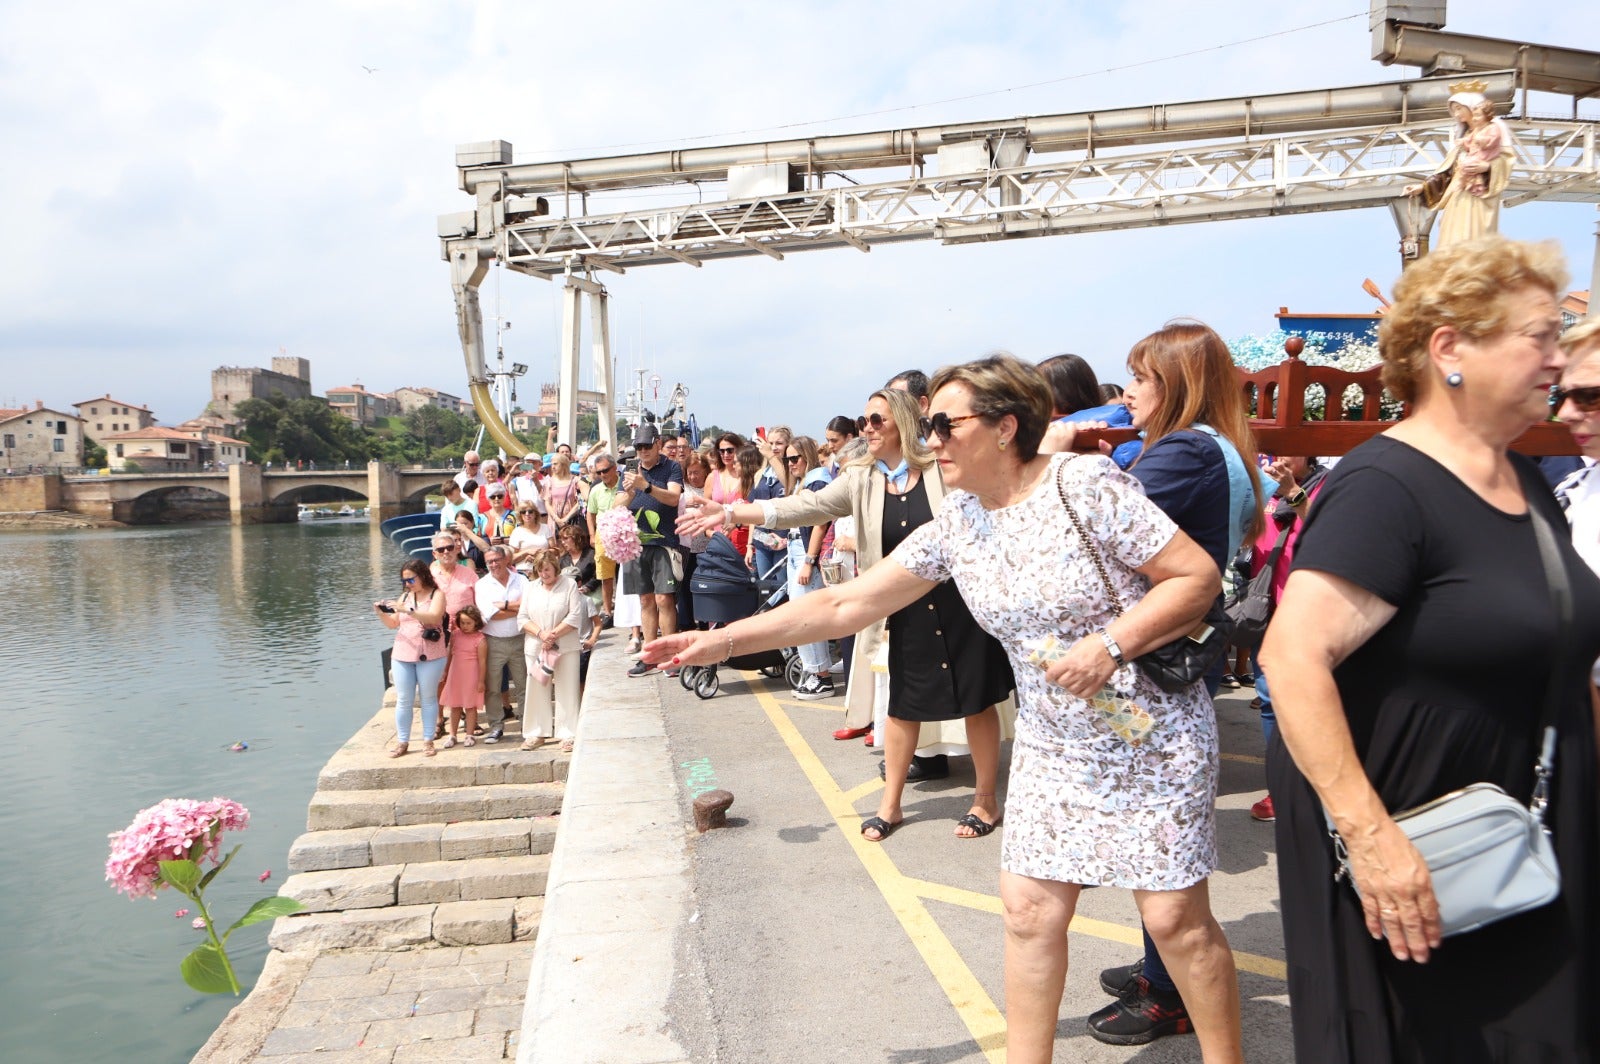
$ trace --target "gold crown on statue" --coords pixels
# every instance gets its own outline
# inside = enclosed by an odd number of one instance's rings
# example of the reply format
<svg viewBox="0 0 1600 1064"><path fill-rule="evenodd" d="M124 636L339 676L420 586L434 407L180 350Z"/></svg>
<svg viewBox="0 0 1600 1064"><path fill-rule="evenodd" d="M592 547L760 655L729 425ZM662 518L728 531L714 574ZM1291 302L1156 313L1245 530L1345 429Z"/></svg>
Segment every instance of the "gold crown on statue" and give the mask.
<svg viewBox="0 0 1600 1064"><path fill-rule="evenodd" d="M1488 87L1487 83L1481 80L1474 80L1463 82L1453 83L1449 85L1451 95L1462 93L1472 93L1485 94Z"/></svg>

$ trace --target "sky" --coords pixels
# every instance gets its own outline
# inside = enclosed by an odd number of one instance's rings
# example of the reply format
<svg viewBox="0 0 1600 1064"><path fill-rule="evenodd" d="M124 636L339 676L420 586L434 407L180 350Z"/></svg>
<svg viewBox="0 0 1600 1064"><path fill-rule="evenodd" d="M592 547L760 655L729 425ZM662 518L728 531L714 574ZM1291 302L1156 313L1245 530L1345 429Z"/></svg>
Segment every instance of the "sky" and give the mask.
<svg viewBox="0 0 1600 1064"><path fill-rule="evenodd" d="M59 409L102 394L147 406L168 426L201 412L217 365L267 366L279 352L310 359L315 391L357 382L375 391L422 384L465 396L466 377L435 217L470 207L453 164L458 143L510 140L522 162L1373 83L1417 73L1372 62L1365 0L1286 0L1249 22L1223 20L1218 5L1058 3L1030 11L977 2L607 3L289 0L271 5L0 0L0 201L9 204L0 288L0 407L42 401ZM620 375L637 365L686 388L699 422L742 428L785 423L818 436L828 416L859 413L866 394L903 368L928 370L1002 349L1032 360L1071 350L1119 382L1129 346L1173 316L1199 317L1227 337L1272 331L1274 311L1368 312L1363 277L1388 287L1398 272L1397 237L1386 210L1363 210L950 247L927 241L890 247L645 268L606 277ZM519 396L531 408L540 378L553 382L560 335L559 287L510 272L483 286L484 307L513 323L504 340L508 358L534 367ZM1451 31L1600 49L1600 7L1563 0L1543 6L1449 0ZM1532 204L1502 212L1503 233L1563 242L1579 289L1589 286L1597 211L1589 204ZM1534 111L1563 114L1567 100L1535 97Z"/></svg>

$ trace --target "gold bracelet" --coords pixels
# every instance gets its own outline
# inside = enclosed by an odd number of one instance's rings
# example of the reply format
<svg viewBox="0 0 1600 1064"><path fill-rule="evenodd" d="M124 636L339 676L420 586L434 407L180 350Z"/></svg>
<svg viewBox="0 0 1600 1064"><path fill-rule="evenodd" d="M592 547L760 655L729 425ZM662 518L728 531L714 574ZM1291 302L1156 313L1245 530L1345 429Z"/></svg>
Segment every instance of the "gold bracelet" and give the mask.
<svg viewBox="0 0 1600 1064"><path fill-rule="evenodd" d="M730 660L733 655L734 645L734 637L729 634L728 639L727 652L722 662L725 663Z"/></svg>

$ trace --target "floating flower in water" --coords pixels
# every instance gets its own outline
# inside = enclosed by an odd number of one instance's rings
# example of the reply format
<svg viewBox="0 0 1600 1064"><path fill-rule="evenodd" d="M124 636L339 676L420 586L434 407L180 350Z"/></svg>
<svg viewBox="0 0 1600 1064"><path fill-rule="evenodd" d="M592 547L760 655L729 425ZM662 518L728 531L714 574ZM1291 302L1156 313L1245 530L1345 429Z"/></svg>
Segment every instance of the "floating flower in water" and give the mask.
<svg viewBox="0 0 1600 1064"><path fill-rule="evenodd" d="M241 804L222 797L209 800L167 799L138 813L128 828L110 835L111 845L104 876L116 890L132 898L155 897L159 889L170 887L197 905L200 914L191 921L193 929L206 931L206 940L190 952L179 965L182 977L191 988L206 993L230 991L237 996L241 990L225 949L228 938L241 927L301 911L303 906L295 900L276 896L260 899L238 920L219 935L204 902L204 891L233 859L239 846L220 858L221 832L246 828L250 813ZM175 919L189 915L189 908L176 910ZM203 872L206 861L215 867ZM270 876L270 871L261 874L262 882Z"/></svg>
<svg viewBox="0 0 1600 1064"><path fill-rule="evenodd" d="M240 752L248 750L248 743L242 741L238 741L230 746L228 750L235 752Z"/></svg>
<svg viewBox="0 0 1600 1064"><path fill-rule="evenodd" d="M642 551L638 529L631 511L619 506L602 513L595 524L606 556L617 562L627 562L638 558Z"/></svg>
<svg viewBox="0 0 1600 1064"><path fill-rule="evenodd" d="M265 870L259 874L258 881L263 882L267 881L270 878L272 874L270 870Z"/></svg>

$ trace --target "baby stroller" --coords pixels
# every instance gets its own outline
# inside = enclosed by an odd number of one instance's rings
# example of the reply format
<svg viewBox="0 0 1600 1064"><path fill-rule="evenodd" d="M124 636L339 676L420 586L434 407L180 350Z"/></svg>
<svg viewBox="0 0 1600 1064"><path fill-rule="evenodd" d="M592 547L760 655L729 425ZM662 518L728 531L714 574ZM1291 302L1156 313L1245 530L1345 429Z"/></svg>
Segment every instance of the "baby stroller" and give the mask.
<svg viewBox="0 0 1600 1064"><path fill-rule="evenodd" d="M742 556L726 536L716 534L698 560L690 585L696 619L710 624L713 629L773 608L788 600L787 586L781 571L788 564L782 559L759 580L748 568ZM735 656L722 664L738 669L754 669L771 678L785 677L792 686L798 686L804 679L803 665L795 648L787 647L782 649ZM684 666L678 675L681 685L703 699L713 698L720 690L719 665Z"/></svg>

